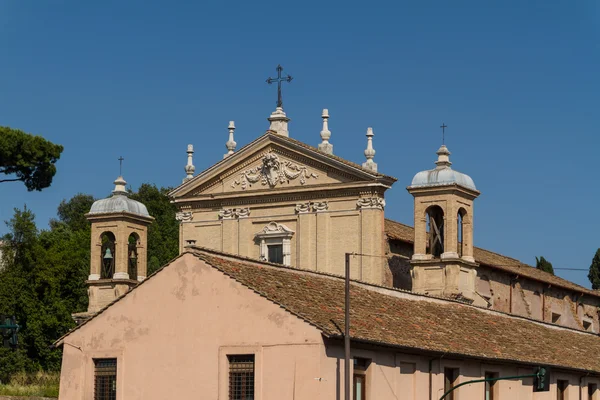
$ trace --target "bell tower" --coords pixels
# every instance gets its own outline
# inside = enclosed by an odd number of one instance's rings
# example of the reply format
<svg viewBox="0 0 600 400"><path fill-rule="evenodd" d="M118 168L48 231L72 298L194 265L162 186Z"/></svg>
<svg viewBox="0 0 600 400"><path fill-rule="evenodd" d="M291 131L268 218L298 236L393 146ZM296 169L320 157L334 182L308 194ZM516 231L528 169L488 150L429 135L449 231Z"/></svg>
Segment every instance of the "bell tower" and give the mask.
<svg viewBox="0 0 600 400"><path fill-rule="evenodd" d="M462 298L471 301L475 300L476 263L473 256L473 202L480 194L470 176L451 169L450 153L446 146L442 145L437 152L438 158L435 169L418 172L407 189L414 196L414 253L411 259L413 287L414 291L447 297Z"/></svg>
<svg viewBox="0 0 600 400"><path fill-rule="evenodd" d="M114 182L115 186L111 197L94 202L86 217L91 223L91 249L90 274L87 281L89 301L88 312L73 317L85 318L92 315L145 279L147 274L147 229L154 219L149 214L144 204L129 198L125 188L126 182L120 175Z"/></svg>

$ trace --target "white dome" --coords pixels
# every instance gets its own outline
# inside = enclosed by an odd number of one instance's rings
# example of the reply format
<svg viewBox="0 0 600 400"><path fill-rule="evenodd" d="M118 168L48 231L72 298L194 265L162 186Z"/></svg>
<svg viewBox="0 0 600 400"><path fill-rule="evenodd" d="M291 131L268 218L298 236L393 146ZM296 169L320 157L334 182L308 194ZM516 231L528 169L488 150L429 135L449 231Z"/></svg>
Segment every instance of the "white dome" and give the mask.
<svg viewBox="0 0 600 400"><path fill-rule="evenodd" d="M449 167L444 168L422 171L416 174L412 180L411 187L436 186L456 184L472 190L477 190L473 180L467 175L454 170Z"/></svg>
<svg viewBox="0 0 600 400"><path fill-rule="evenodd" d="M471 177L463 173L454 170L450 167L451 165L449 158L450 153L444 144L443 144L437 152L438 156L437 167L431 170L422 171L416 174L413 179L410 187L425 187L449 185L456 184L471 190L477 191L474 181Z"/></svg>
<svg viewBox="0 0 600 400"><path fill-rule="evenodd" d="M129 198L125 189L126 182L122 177L118 177L114 182L115 188L111 197L95 201L92 205L89 214L100 214L113 213L126 212L146 217L150 217L146 207L143 203L134 200Z"/></svg>

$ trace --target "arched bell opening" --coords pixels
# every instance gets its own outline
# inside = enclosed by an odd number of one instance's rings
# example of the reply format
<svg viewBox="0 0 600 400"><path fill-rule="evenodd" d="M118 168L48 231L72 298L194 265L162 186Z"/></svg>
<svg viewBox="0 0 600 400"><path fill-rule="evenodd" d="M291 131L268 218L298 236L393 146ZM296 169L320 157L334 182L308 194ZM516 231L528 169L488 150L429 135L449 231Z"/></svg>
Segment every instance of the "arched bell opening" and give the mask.
<svg viewBox="0 0 600 400"><path fill-rule="evenodd" d="M101 265L100 272L100 279L112 279L115 272L116 247L115 244L116 240L115 236L112 232L106 231L108 232L103 232L100 236L101 245L100 260Z"/></svg>
<svg viewBox="0 0 600 400"><path fill-rule="evenodd" d="M131 233L128 238L128 271L129 279L137 280L138 274L138 267L139 259L138 250L140 239L139 235L135 233Z"/></svg>
<svg viewBox="0 0 600 400"><path fill-rule="evenodd" d="M431 206L426 209L427 229L428 246L427 247L427 254L431 254L435 258L440 258L444 250L444 229L445 231L444 222L444 211L440 206L434 205L436 206Z"/></svg>
<svg viewBox="0 0 600 400"><path fill-rule="evenodd" d="M467 244L464 239L465 239L465 233L463 224L466 222L467 212L462 206L457 213L457 251L459 258L466 254L465 249Z"/></svg>

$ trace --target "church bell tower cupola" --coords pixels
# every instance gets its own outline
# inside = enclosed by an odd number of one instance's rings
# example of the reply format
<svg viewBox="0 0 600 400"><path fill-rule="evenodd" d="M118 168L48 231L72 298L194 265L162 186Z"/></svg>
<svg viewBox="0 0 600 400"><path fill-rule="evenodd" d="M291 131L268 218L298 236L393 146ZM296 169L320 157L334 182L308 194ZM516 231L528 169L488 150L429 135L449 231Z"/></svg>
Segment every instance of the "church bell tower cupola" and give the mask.
<svg viewBox="0 0 600 400"><path fill-rule="evenodd" d="M475 297L476 264L473 255L473 202L480 194L470 176L451 169L450 152L446 146L442 145L437 152L438 157L435 168L417 173L407 189L414 197L414 225L415 229L414 252L411 262L414 291L450 297L460 297L473 301Z"/></svg>
<svg viewBox="0 0 600 400"><path fill-rule="evenodd" d="M145 205L128 197L125 180L120 176L114 181L115 187L111 196L94 202L86 217L91 223L91 249L90 274L87 281L89 301L88 314L92 314L98 311L146 278L147 274L147 228L153 222L154 218L150 216Z"/></svg>

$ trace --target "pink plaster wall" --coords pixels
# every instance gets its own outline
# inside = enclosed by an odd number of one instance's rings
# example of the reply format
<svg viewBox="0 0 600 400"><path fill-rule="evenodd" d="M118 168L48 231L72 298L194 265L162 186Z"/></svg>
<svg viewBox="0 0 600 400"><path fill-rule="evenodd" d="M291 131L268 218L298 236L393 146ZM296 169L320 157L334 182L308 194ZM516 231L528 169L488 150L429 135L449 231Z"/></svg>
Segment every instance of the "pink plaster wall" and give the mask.
<svg viewBox="0 0 600 400"><path fill-rule="evenodd" d="M118 361L117 400L154 399L227 399L227 354L256 354L256 400L308 399L327 400L340 400L344 398L344 354L342 342L323 339L318 330L189 254L185 254L135 290L65 339L59 400L93 400L93 358L116 357ZM430 380L434 400L441 396L443 387L443 367L460 368L459 382L482 377L486 371L498 372L504 376L531 372L515 365L485 363L480 361L434 357L430 379L429 362L432 356L406 354L388 349L353 347L352 357L363 357L372 360L367 372L367 400L429 399ZM555 384L550 393L533 394L530 381L507 381L498 383L499 398L543 400L556 398ZM459 388L456 400L482 400L484 390L483 383ZM552 379L568 379L571 385L568 399L579 399L580 375L556 372ZM600 382L586 376L582 381L582 400L588 400L586 384Z"/></svg>
<svg viewBox="0 0 600 400"><path fill-rule="evenodd" d="M293 398L294 389L298 398L315 398L320 386L318 379L323 343L319 331L189 254L184 255L96 318L65 339L61 377L60 400L93 399L93 357L116 357L118 361L117 390L119 399L227 399L227 354L256 353L257 399L270 399Z"/></svg>

